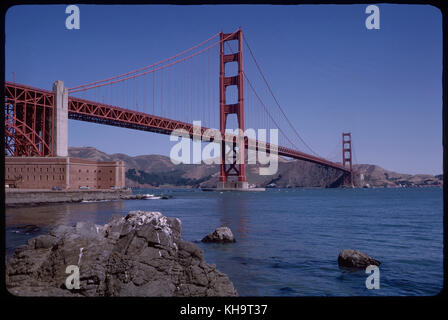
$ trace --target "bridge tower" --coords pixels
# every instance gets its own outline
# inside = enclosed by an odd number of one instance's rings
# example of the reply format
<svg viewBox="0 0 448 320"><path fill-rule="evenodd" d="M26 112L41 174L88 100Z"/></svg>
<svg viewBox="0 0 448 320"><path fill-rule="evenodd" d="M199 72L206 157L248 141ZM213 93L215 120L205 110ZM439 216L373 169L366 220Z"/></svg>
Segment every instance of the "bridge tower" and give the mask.
<svg viewBox="0 0 448 320"><path fill-rule="evenodd" d="M353 186L353 181L352 160L352 147L351 138L351 134L350 132L348 133L342 133L342 163L344 167L349 167L350 171L350 173L344 175L344 185L348 185Z"/></svg>
<svg viewBox="0 0 448 320"><path fill-rule="evenodd" d="M230 114L237 114L238 129L244 133L245 128L244 115L244 93L243 58L242 49L243 45L242 30L240 29L232 34L220 33L220 76L219 81L220 91L220 127L221 135L224 139L227 122L227 116ZM247 188L247 184L245 170L245 154L244 139L236 139L240 141L238 146L235 140L231 146L232 159L226 161L226 143L222 140L221 147L221 167L218 188ZM226 89L230 86L236 86L238 94L238 102L231 104L227 103L226 98ZM226 54L224 48L226 41L238 40L238 52ZM232 62L237 62L238 67L238 71L237 75L231 76L226 76L225 68L226 64ZM239 179L235 182L232 182L227 179L231 176L235 176Z"/></svg>

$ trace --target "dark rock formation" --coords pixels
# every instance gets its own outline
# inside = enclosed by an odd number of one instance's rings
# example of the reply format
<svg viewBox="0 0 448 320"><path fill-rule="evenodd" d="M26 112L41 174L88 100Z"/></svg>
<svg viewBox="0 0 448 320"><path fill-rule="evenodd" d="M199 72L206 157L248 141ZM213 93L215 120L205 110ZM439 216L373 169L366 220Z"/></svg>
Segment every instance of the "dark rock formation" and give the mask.
<svg viewBox="0 0 448 320"><path fill-rule="evenodd" d="M234 296L238 294L227 276L217 270L215 266L207 264L203 258L203 252L194 244L181 239L181 223L179 219L166 217L157 212L132 211L125 217L116 215L104 226L81 222L72 227L61 225L49 233L29 240L27 244L17 248L6 269L6 282L8 290L14 295L63 296ZM68 276L65 269L70 265L79 266L80 289L67 289L65 283Z"/></svg>
<svg viewBox="0 0 448 320"><path fill-rule="evenodd" d="M201 241L204 242L211 242L226 243L230 243L235 242L235 239L231 230L227 227L220 227L216 229L212 232L212 233L204 237Z"/></svg>
<svg viewBox="0 0 448 320"><path fill-rule="evenodd" d="M364 269L370 265L374 265L379 266L380 262L372 258L366 254L362 252L355 250L347 249L340 252L338 258L338 263L339 267L346 268Z"/></svg>

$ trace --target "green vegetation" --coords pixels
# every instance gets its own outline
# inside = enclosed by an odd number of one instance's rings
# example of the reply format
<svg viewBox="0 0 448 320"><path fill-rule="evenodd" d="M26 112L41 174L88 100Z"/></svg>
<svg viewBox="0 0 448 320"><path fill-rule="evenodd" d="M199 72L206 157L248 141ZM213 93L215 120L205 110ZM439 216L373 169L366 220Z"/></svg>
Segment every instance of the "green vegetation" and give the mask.
<svg viewBox="0 0 448 320"><path fill-rule="evenodd" d="M204 182L211 178L211 175L197 179L183 178L181 175L185 173L180 170L175 170L156 173L150 173L140 170L133 169L129 169L126 173L127 178L140 184L145 184L157 187L161 185L187 186L199 187L200 183Z"/></svg>

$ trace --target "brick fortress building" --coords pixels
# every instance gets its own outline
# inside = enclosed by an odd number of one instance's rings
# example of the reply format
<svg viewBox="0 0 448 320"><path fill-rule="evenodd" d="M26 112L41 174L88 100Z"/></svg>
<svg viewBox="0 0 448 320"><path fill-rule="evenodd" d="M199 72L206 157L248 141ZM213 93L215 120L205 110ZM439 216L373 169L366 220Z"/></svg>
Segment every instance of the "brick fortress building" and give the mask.
<svg viewBox="0 0 448 320"><path fill-rule="evenodd" d="M108 162L100 162L68 157L5 157L5 182L9 187L13 187L27 189L81 189L85 188L92 189L117 189L125 187L125 168L122 161Z"/></svg>

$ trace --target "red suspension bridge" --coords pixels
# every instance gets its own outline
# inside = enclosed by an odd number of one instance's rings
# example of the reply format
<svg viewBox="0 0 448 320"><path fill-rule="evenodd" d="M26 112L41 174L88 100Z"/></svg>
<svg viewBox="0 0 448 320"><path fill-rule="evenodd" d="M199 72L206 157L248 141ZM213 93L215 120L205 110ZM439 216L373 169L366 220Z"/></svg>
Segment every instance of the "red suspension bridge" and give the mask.
<svg viewBox="0 0 448 320"><path fill-rule="evenodd" d="M174 130L184 129L192 139L197 133L192 125L195 120L201 120L201 136L210 128L217 128L222 137L220 181L225 184L232 175L242 184L246 183L245 164L245 149L258 149L270 152L276 151L281 156L308 161L339 170L343 173L345 183L352 184L352 154L351 135L347 132L342 134L342 162L332 161L316 154L295 129L276 97L242 31L238 30L228 34L221 32L198 44L171 57L138 69L102 80L88 83L67 89L60 80L55 83L52 91L32 87L12 82L5 82L5 154L15 156L67 156L67 119L72 119L170 135ZM244 132L246 128L261 129L278 129L278 144L268 143L269 139L252 139L244 137L244 148L238 148L235 136L225 136L225 128L240 129ZM250 59L246 59L243 66L243 52L248 52ZM229 164L229 148L233 157Z"/></svg>

